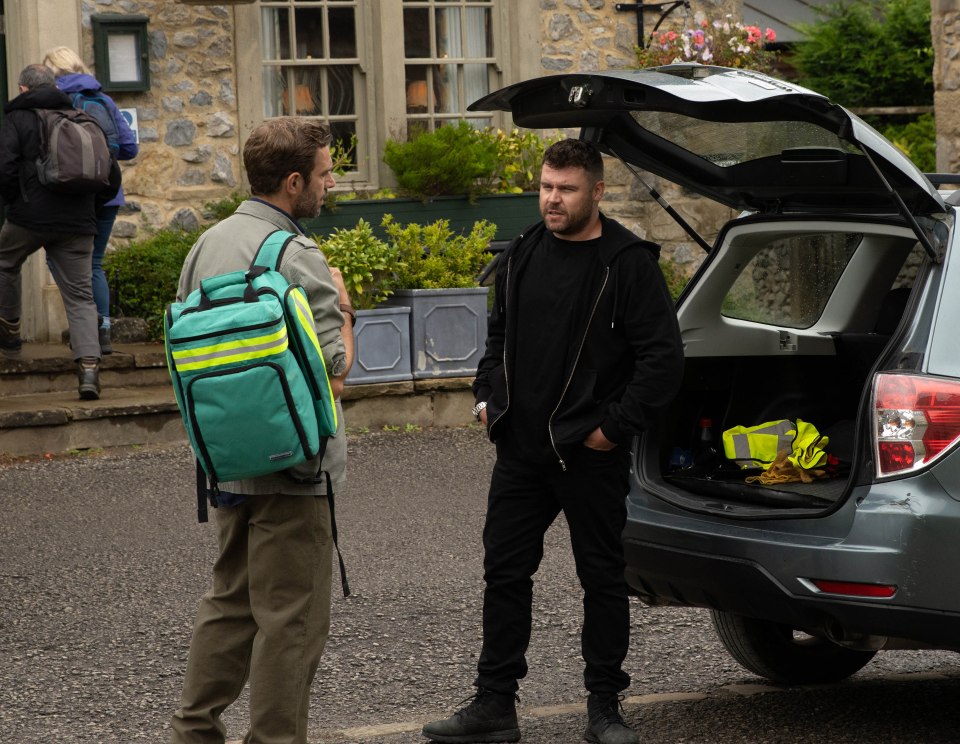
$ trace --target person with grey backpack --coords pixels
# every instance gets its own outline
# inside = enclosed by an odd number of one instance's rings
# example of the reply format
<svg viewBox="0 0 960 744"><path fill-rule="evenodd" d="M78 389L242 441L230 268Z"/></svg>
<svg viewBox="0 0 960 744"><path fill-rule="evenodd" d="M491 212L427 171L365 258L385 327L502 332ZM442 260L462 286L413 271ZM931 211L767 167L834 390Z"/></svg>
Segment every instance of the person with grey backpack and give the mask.
<svg viewBox="0 0 960 744"><path fill-rule="evenodd" d="M103 92L100 84L76 53L68 47L60 46L48 50L43 57L43 64L55 74L57 87L69 96L75 108L88 114L101 125L114 158L120 161L131 160L139 154L136 136L110 96ZM126 203L122 186L112 198L98 199L96 213L96 232L92 257L92 287L98 314L101 354L112 354L109 282L102 267L102 262L119 209Z"/></svg>
<svg viewBox="0 0 960 744"><path fill-rule="evenodd" d="M40 162L46 157L49 144L40 112L75 112L71 100L56 87L53 73L42 64L31 64L21 71L18 82L20 94L4 106L5 120L0 132L0 191L5 207L5 220L0 233L0 351L5 357L15 359L21 356L21 267L30 255L43 247L55 270L54 277L61 294L69 327L72 352L78 366L78 390L81 399L98 399L100 395L99 371L101 352L97 327L97 310L93 298L91 278L91 258L96 227L96 199L99 192L109 191L110 185L78 192L42 183Z"/></svg>

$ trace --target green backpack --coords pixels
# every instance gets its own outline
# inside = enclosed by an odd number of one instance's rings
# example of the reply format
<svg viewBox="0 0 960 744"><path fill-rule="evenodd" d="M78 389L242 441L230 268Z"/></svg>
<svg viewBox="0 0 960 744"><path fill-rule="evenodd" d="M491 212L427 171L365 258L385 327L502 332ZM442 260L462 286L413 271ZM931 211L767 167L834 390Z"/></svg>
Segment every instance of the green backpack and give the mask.
<svg viewBox="0 0 960 744"><path fill-rule="evenodd" d="M235 271L207 278L184 301L168 304L164 325L167 362L180 412L198 464L198 521L207 521L207 498L216 507L220 482L251 478L288 469L319 456L337 429L337 414L308 299L302 287L290 283L278 270L285 248L296 235L277 230L266 237L247 271ZM317 482L321 472L306 480Z"/></svg>

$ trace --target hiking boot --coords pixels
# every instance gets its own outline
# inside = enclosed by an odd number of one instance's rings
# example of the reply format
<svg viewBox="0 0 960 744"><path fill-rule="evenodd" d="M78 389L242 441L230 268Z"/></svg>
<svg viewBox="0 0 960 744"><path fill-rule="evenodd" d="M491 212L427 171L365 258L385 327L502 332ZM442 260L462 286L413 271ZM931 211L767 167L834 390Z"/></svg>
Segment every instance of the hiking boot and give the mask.
<svg viewBox="0 0 960 744"><path fill-rule="evenodd" d="M516 696L512 694L502 694L480 687L467 705L456 712L450 718L429 722L423 726L422 734L432 741L445 743L504 742L517 742L521 739L515 707Z"/></svg>
<svg viewBox="0 0 960 744"><path fill-rule="evenodd" d="M106 327L101 325L98 330L100 347L102 356L112 354L113 349L112 348L110 327Z"/></svg>
<svg viewBox="0 0 960 744"><path fill-rule="evenodd" d="M20 321L12 322L0 317L0 352L5 357L11 359L20 359L22 350L22 341L20 335Z"/></svg>
<svg viewBox="0 0 960 744"><path fill-rule="evenodd" d="M585 740L597 744L639 744L639 735L624 724L621 714L621 707L620 702L623 697L616 694L597 694L591 693L588 697L587 705L588 715L588 724L584 736Z"/></svg>
<svg viewBox="0 0 960 744"><path fill-rule="evenodd" d="M79 397L83 400L96 400L100 398L100 392L99 369L100 363L99 359L90 357L83 357L78 362Z"/></svg>

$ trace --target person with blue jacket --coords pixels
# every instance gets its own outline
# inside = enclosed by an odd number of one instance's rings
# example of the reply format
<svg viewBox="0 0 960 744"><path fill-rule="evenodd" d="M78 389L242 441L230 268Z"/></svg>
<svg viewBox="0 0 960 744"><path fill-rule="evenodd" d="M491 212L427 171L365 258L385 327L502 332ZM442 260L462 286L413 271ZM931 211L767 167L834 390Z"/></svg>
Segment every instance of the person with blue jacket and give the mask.
<svg viewBox="0 0 960 744"><path fill-rule="evenodd" d="M118 160L130 160L138 155L136 136L112 99L102 91L102 86L90 72L75 51L64 45L47 50L42 63L55 74L57 87L73 101L75 108L82 108L100 121L98 110L107 115L102 124L111 149ZM109 285L101 263L120 207L126 204L122 184L116 195L104 203L97 202L96 218L97 226L92 257L92 277L93 293L100 321L99 336L102 354L112 354Z"/></svg>

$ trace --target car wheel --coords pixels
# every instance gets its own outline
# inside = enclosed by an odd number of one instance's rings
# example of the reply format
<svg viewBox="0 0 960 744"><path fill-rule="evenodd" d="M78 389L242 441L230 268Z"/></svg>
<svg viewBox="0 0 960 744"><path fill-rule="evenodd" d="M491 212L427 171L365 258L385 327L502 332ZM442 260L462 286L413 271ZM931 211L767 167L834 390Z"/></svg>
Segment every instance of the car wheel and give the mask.
<svg viewBox="0 0 960 744"><path fill-rule="evenodd" d="M876 652L850 649L835 644L827 640L804 634L798 634L789 626L714 610L711 614L716 631L723 645L736 661L753 673L782 684L809 684L835 682L844 679L857 672L871 660Z"/></svg>

